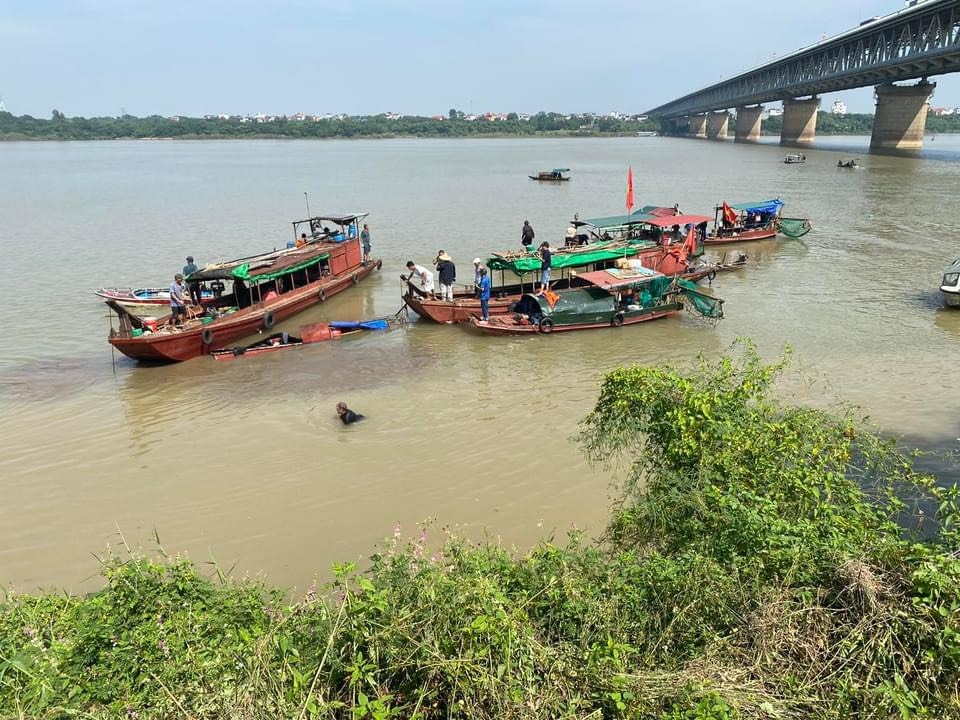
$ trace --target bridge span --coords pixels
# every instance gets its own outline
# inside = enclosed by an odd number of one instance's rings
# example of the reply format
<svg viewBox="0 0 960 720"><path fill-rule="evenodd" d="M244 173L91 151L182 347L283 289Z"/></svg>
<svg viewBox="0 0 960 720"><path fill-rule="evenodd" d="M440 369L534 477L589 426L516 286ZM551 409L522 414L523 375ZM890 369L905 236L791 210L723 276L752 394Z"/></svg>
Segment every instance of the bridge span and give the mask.
<svg viewBox="0 0 960 720"><path fill-rule="evenodd" d="M727 139L730 108L736 111L736 141L757 141L760 136L763 103L783 101L783 126L780 139L782 144L803 145L814 142L820 94L874 85L877 103L871 148L921 149L930 98L936 84L928 81L930 76L960 71L960 0L920 0L897 12L865 22L858 27L652 109L645 114L660 117L664 133L701 138ZM920 81L906 86L893 83L912 80Z"/></svg>

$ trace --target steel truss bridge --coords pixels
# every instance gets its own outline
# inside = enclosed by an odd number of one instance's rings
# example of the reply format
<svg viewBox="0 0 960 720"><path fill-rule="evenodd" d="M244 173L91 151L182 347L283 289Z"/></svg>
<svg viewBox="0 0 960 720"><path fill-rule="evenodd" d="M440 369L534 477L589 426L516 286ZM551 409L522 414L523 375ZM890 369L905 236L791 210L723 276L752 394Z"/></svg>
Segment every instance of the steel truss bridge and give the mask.
<svg viewBox="0 0 960 720"><path fill-rule="evenodd" d="M825 40L725 81L712 85L650 110L646 114L669 118L815 95L960 71L960 0L927 0L892 14L862 24L857 28Z"/></svg>

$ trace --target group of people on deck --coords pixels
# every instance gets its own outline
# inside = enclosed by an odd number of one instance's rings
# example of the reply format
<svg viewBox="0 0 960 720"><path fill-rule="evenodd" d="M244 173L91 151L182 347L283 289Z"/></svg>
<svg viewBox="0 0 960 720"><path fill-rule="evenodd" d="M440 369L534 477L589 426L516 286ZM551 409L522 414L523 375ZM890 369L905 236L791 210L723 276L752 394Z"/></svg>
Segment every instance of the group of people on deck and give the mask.
<svg viewBox="0 0 960 720"><path fill-rule="evenodd" d="M405 264L409 275L400 275L403 280L411 282L416 278L419 282L419 289L428 299L454 302L454 284L456 280L456 268L451 256L441 249L433 262L439 282L439 298L434 283L434 271L411 260ZM525 251L536 255L541 261L539 286L537 292L541 294L547 292L550 288L552 264L552 252L549 242L542 242L534 254L532 249L535 233L529 222L525 219L522 230L521 241ZM491 297L491 282L488 269L478 257L473 259L474 271L474 295L479 299L481 307L481 322L487 322L489 318L489 301Z"/></svg>

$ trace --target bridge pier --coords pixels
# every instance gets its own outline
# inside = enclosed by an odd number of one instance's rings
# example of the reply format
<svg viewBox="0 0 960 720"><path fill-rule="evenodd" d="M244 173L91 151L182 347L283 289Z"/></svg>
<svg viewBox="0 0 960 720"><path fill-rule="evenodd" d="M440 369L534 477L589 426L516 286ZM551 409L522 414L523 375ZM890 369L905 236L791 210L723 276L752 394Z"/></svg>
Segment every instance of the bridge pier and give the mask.
<svg viewBox="0 0 960 720"><path fill-rule="evenodd" d="M889 84L876 86L876 111L871 140L870 149L918 150L923 148L923 139L930 98L936 85L925 80L914 85L900 86Z"/></svg>
<svg viewBox="0 0 960 720"><path fill-rule="evenodd" d="M787 99L783 101L784 110L780 144L801 145L808 145L813 143L815 138L817 114L820 104L820 99L817 95L807 99Z"/></svg>
<svg viewBox="0 0 960 720"><path fill-rule="evenodd" d="M693 115L689 117L689 127L688 136L700 139L705 139L707 136L707 115Z"/></svg>
<svg viewBox="0 0 960 720"><path fill-rule="evenodd" d="M726 140L728 136L729 114L726 110L723 111L710 113L707 117L707 138L714 140Z"/></svg>
<svg viewBox="0 0 960 720"><path fill-rule="evenodd" d="M761 130L761 116L764 109L762 105L754 107L738 107L736 112L735 142L755 142L759 141Z"/></svg>
<svg viewBox="0 0 960 720"><path fill-rule="evenodd" d="M661 119L661 134L669 136L686 136L688 129L688 119L685 117L672 117Z"/></svg>

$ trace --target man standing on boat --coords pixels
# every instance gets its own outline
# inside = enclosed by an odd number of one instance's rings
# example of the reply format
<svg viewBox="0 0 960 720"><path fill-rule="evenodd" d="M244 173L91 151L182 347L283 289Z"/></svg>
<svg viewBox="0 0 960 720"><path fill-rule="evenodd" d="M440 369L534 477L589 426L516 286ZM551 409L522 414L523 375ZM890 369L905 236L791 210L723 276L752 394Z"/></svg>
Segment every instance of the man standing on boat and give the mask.
<svg viewBox="0 0 960 720"><path fill-rule="evenodd" d="M183 275L177 272L173 283L169 286L171 315L170 322L171 325L182 326L182 319L186 314L186 303L184 295L185 289L183 283Z"/></svg>
<svg viewBox="0 0 960 720"><path fill-rule="evenodd" d="M525 220L522 228L522 244L526 252L531 252L531 248L534 241L535 235L534 229L533 229L528 220Z"/></svg>
<svg viewBox="0 0 960 720"><path fill-rule="evenodd" d="M548 242L545 241L540 245L538 254L541 261L541 284L540 293L548 291L551 277L552 259L552 253Z"/></svg>
<svg viewBox="0 0 960 720"><path fill-rule="evenodd" d="M442 300L453 301L453 286L455 282L455 265L450 257L445 251L441 250L438 255L436 264L440 286L440 295Z"/></svg>
<svg viewBox="0 0 960 720"><path fill-rule="evenodd" d="M481 322L486 323L489 319L489 302L491 295L491 282L488 276L486 267L480 267L479 272L480 276L479 287L479 293L481 308Z"/></svg>
<svg viewBox="0 0 960 720"><path fill-rule="evenodd" d="M482 260L478 257L473 259L473 263L475 272L474 277L475 294L479 297L480 291L480 286L482 275L481 271L482 267Z"/></svg>
<svg viewBox="0 0 960 720"><path fill-rule="evenodd" d="M364 224L360 236L363 253L363 262L364 264L368 262L371 250L371 238L368 224Z"/></svg>
<svg viewBox="0 0 960 720"><path fill-rule="evenodd" d="M189 296L192 304L200 306L201 302L201 284L198 282L188 282ZM198 271L198 267L194 262L193 256L187 256L186 259L187 264L183 268L183 277L188 277L193 273Z"/></svg>

